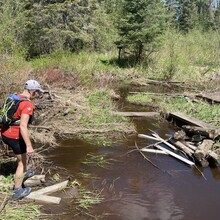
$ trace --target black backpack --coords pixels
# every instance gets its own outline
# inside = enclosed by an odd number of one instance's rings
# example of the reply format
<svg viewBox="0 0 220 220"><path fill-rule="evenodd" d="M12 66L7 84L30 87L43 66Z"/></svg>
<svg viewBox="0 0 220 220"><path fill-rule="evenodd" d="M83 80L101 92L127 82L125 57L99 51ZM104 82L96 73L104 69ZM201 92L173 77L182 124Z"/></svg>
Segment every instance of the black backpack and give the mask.
<svg viewBox="0 0 220 220"><path fill-rule="evenodd" d="M17 110L20 103L21 102L25 100L30 100L27 98L19 98L21 97L15 94L10 94L8 98L5 101L2 108L0 118L0 124L5 125L13 125L17 124L19 125L19 122L20 118L14 118L14 115L16 111ZM17 121L18 123L16 123Z"/></svg>

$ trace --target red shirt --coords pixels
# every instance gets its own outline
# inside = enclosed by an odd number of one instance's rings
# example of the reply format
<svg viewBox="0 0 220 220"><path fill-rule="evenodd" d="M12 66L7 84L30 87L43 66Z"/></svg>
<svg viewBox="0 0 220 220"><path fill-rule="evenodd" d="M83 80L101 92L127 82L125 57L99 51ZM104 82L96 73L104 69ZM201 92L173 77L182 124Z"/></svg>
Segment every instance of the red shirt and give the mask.
<svg viewBox="0 0 220 220"><path fill-rule="evenodd" d="M20 102L18 108L14 115L15 118L20 118L22 114L27 114L31 116L32 115L33 115L34 106L32 102L28 100L27 100ZM3 126L1 130L1 134L9 138L16 139L22 139L22 137L20 131L20 126ZM25 98L25 96L20 95L19 94L20 98Z"/></svg>

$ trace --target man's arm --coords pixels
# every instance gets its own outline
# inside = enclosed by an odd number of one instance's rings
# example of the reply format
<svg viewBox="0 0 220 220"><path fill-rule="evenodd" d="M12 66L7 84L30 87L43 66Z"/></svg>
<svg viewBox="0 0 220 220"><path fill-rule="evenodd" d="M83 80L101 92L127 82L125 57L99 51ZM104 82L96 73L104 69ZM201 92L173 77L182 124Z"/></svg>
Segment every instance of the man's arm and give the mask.
<svg viewBox="0 0 220 220"><path fill-rule="evenodd" d="M25 114L21 114L20 123L20 130L22 137L23 138L27 148L27 155L31 156L34 152L34 150L31 143L29 135L28 127L28 123L30 116L31 115Z"/></svg>

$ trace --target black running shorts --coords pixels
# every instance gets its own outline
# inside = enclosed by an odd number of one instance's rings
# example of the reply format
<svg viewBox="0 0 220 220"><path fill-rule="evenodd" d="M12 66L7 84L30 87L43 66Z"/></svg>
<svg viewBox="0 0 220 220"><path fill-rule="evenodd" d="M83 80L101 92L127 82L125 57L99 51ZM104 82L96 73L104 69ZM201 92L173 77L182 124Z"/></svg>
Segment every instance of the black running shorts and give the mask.
<svg viewBox="0 0 220 220"><path fill-rule="evenodd" d="M2 134L2 139L4 143L8 145L8 146L12 148L13 152L17 155L26 153L26 145L23 139L13 139L6 137L3 135Z"/></svg>

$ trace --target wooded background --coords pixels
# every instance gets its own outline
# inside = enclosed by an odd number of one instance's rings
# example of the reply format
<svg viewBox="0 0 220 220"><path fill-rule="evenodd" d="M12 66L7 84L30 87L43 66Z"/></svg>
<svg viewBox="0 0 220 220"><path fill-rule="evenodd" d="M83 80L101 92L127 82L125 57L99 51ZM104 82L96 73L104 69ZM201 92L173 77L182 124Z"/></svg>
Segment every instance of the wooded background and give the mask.
<svg viewBox="0 0 220 220"><path fill-rule="evenodd" d="M220 21L220 6L218 0L131 0L22 0L18 1L10 0L0 0L0 50L1 54L10 54L18 50L27 59L50 53L59 50L67 50L76 53L82 51L92 51L103 52L118 48L120 53L120 58L128 57L132 59L134 64L149 60L151 54L164 44L164 33L173 32L185 35L193 30L197 30L198 35L208 32L213 32L218 33ZM168 67L173 69L172 65ZM171 51L170 56L173 56Z"/></svg>

